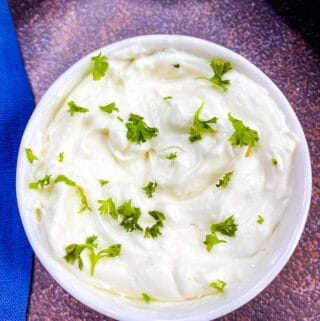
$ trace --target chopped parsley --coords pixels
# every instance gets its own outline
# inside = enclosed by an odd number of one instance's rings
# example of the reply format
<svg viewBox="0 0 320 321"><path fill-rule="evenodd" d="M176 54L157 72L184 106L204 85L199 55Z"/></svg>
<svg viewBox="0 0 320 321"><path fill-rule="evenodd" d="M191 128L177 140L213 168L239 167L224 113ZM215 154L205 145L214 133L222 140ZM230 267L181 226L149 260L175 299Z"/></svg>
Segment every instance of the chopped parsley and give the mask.
<svg viewBox="0 0 320 321"><path fill-rule="evenodd" d="M225 174L222 179L220 179L218 183L216 185L216 187L220 188L218 187L226 188L233 174L233 171L229 172L225 173Z"/></svg>
<svg viewBox="0 0 320 321"><path fill-rule="evenodd" d="M162 99L164 100L169 100L173 98L173 96L167 96Z"/></svg>
<svg viewBox="0 0 320 321"><path fill-rule="evenodd" d="M97 202L102 205L97 209L99 210L101 215L105 215L110 214L113 219L117 221L118 219L118 212L117 212L115 204L112 198L108 198L107 200L98 200Z"/></svg>
<svg viewBox="0 0 320 321"><path fill-rule="evenodd" d="M98 262L99 261L104 258L111 258L119 256L121 252L121 244L116 244L112 245L107 248L100 251L96 253L96 249L98 248L98 244L96 242L97 236L93 235L86 239L84 244L71 244L65 248L66 254L64 257L67 263L74 264L77 260L78 264L78 267L81 271L83 268L83 261L81 257L82 252L86 249L89 253L90 267L90 275L93 276L94 274L95 267Z"/></svg>
<svg viewBox="0 0 320 321"><path fill-rule="evenodd" d="M33 161L38 160L39 160L37 156L33 154L32 150L29 148L25 148L25 150L26 156L28 160L32 165Z"/></svg>
<svg viewBox="0 0 320 321"><path fill-rule="evenodd" d="M107 113L111 114L113 111L118 112L119 112L119 108L116 106L115 102L113 102L109 104L104 106L99 106L100 110L101 110Z"/></svg>
<svg viewBox="0 0 320 321"><path fill-rule="evenodd" d="M127 130L127 139L132 142L139 144L140 144L149 140L158 135L158 129L156 128L150 127L144 122L144 118L138 115L130 113L128 120L126 124Z"/></svg>
<svg viewBox="0 0 320 321"><path fill-rule="evenodd" d="M273 158L270 160L272 160L272 164L275 166L277 166L278 162L277 159Z"/></svg>
<svg viewBox="0 0 320 321"><path fill-rule="evenodd" d="M58 162L63 162L64 158L64 152L60 152L58 158Z"/></svg>
<svg viewBox="0 0 320 321"><path fill-rule="evenodd" d="M122 218L122 220L120 224L127 232L131 232L136 230L141 231L143 230L141 226L137 223L141 215L141 211L140 208L134 207L131 200L130 200L126 202L125 202L117 209L118 213Z"/></svg>
<svg viewBox="0 0 320 321"><path fill-rule="evenodd" d="M155 238L161 235L160 228L164 227L162 222L165 220L165 217L163 213L159 211L155 210L147 212L156 220L156 222L153 226L149 227L146 227L144 237L147 238Z"/></svg>
<svg viewBox="0 0 320 321"><path fill-rule="evenodd" d="M106 180L100 179L99 182L101 186L103 186L109 184L109 180Z"/></svg>
<svg viewBox="0 0 320 321"><path fill-rule="evenodd" d="M176 69L180 68L180 64L178 62L177 64L173 64L173 67L178 68Z"/></svg>
<svg viewBox="0 0 320 321"><path fill-rule="evenodd" d="M221 234L229 236L235 236L236 232L238 228L238 224L235 223L235 220L233 215L232 215L224 221L216 224L212 224L210 228L212 233L220 232Z"/></svg>
<svg viewBox="0 0 320 321"><path fill-rule="evenodd" d="M210 283L210 286L215 289L219 292L222 293L224 292L224 289L226 285L227 284L223 281L218 279L216 282L214 282Z"/></svg>
<svg viewBox="0 0 320 321"><path fill-rule="evenodd" d="M203 79L207 80L213 84L215 86L222 89L224 92L227 91L228 87L230 84L230 80L224 80L221 78L225 75L224 74L231 70L232 70L232 64L229 62L222 59L212 59L210 65L214 73L214 75L210 78L209 78L202 76L197 77L196 79Z"/></svg>
<svg viewBox="0 0 320 321"><path fill-rule="evenodd" d="M166 158L166 159L170 160L174 160L177 156L177 152L173 152L169 154Z"/></svg>
<svg viewBox="0 0 320 321"><path fill-rule="evenodd" d="M79 213L83 212L83 211L87 210L91 211L91 208L89 207L87 199L82 187L78 185L77 184L77 183L73 181L64 175L58 175L55 180L55 183L63 182L65 184L75 188L79 195L81 200L81 204L82 206L79 211Z"/></svg>
<svg viewBox="0 0 320 321"><path fill-rule="evenodd" d="M156 189L158 185L157 186L157 182L155 182L149 181L147 185L146 186L142 188L145 192L149 199L150 198L151 198Z"/></svg>
<svg viewBox="0 0 320 321"><path fill-rule="evenodd" d="M100 80L106 73L109 67L109 62L107 61L107 57L100 52L97 56L91 57L93 64L92 70L93 80Z"/></svg>
<svg viewBox="0 0 320 321"><path fill-rule="evenodd" d="M213 134L217 132L216 130L212 128L209 124L216 124L218 119L217 117L214 117L210 119L205 121L199 119L200 114L204 106L204 101L196 111L194 115L193 125L192 126L189 130L189 140L192 144L194 142L202 139L202 134L208 133Z"/></svg>
<svg viewBox="0 0 320 321"><path fill-rule="evenodd" d="M264 219L263 216L259 215L258 216L257 223L259 224L263 224L264 223Z"/></svg>
<svg viewBox="0 0 320 321"><path fill-rule="evenodd" d="M123 118L122 118L119 116L117 116L117 118L120 122L124 122Z"/></svg>
<svg viewBox="0 0 320 321"><path fill-rule="evenodd" d="M216 234L214 233L212 234L210 234L206 235L206 238L204 242L203 242L206 246L207 251L210 252L214 245L218 244L219 243L226 243L226 241L224 240L220 240Z"/></svg>
<svg viewBox="0 0 320 321"><path fill-rule="evenodd" d="M232 117L231 113L228 113L228 119L232 124L232 125L235 130L231 137L228 139L231 143L233 147L237 145L241 147L246 146L248 146L245 156L245 157L249 157L253 148L259 140L258 130L254 130L245 125L241 120L236 119Z"/></svg>
<svg viewBox="0 0 320 321"><path fill-rule="evenodd" d="M39 188L43 189L44 187L49 185L50 183L50 179L52 175L45 175L44 178L37 180L39 181L29 183L29 188L31 189L35 189L37 190Z"/></svg>
<svg viewBox="0 0 320 321"><path fill-rule="evenodd" d="M142 293L142 297L143 301L144 301L148 304L153 300L147 293Z"/></svg>
<svg viewBox="0 0 320 321"><path fill-rule="evenodd" d="M73 116L75 112L84 113L88 112L90 110L87 108L79 106L73 101L70 101L67 103L69 107L68 113L69 112L71 117Z"/></svg>

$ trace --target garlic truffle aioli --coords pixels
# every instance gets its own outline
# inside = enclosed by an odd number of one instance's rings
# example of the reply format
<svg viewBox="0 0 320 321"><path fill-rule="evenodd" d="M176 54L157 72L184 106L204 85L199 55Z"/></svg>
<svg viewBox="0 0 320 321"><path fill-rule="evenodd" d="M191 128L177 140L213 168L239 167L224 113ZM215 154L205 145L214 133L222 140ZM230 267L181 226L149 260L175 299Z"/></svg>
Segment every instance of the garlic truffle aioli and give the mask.
<svg viewBox="0 0 320 321"><path fill-rule="evenodd" d="M265 89L235 68L224 74L223 78L231 81L225 92L208 81L196 78L201 75L210 78L213 73L208 59L183 51L172 49L152 51L137 46L108 54L109 69L99 81L94 81L90 72L57 104L50 120L36 135L29 146L39 159L30 164L30 182L35 182L47 175L51 175L50 183L42 188L28 190L28 212L38 218L40 237L53 258L86 284L137 300L144 293L159 301L183 301L209 295L221 295L210 283L220 280L226 283L224 290L226 294L248 278L268 247L274 231L285 211L290 192L290 173L296 140L288 128L283 114ZM121 244L120 256L103 258L95 265L94 276L90 275L89 251L85 250L81 253L83 269L65 260L67 246L71 244L84 244L87 237L97 236L98 251L115 244ZM138 223L143 230L128 232L120 225L122 218L113 219L110 214L101 215L98 200L106 200L112 198L116 208L129 200L141 213ZM233 146L229 140L235 130L228 118L228 113L259 134L259 138L249 156L245 157L247 146ZM141 116L147 126L157 129L157 134L139 145L127 139L127 123L131 113ZM234 237L215 232L220 241L209 251L204 243L207 235L213 235L209 226L225 221L232 215L238 227ZM195 113L204 102L199 119L206 120L217 117L217 123L208 124L217 132L202 133L202 139L190 143L189 136ZM147 212L156 210L165 216L158 237L144 238L146 228L154 225L157 221ZM91 210L86 209L80 213L81 198L76 187L61 182L53 183L58 175L64 175L81 187ZM70 100L89 111L68 113ZM150 182L158 183L151 198L143 189ZM226 186L216 187L227 172L233 174ZM113 103L119 109L108 113L98 108ZM64 153L63 161L59 160L59 153ZM103 185L99 180L110 181ZM263 216L263 222L257 218Z"/></svg>

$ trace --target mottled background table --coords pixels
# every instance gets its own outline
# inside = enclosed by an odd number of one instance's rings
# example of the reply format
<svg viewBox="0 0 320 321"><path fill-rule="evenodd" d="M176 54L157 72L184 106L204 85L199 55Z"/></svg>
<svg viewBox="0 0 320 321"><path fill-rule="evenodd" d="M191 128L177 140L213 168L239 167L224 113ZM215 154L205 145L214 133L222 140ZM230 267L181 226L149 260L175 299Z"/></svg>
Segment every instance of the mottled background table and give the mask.
<svg viewBox="0 0 320 321"><path fill-rule="evenodd" d="M313 197L309 217L301 240L292 258L277 278L259 295L243 307L218 320L220 321L243 320L283 321L294 320L320 320L320 273L319 250L320 235L319 231L320 159L320 34L319 26L320 6L319 0L309 1L236 1L182 0L178 1L162 0L23 0L9 0L26 68L32 87L37 102L54 80L65 70L80 58L93 50L118 40L142 34L182 34L203 38L225 46L244 56L260 68L276 83L286 96L300 119L309 143L313 166ZM35 257L32 286L27 320L91 320L111 320L89 309L67 294L48 274Z"/></svg>

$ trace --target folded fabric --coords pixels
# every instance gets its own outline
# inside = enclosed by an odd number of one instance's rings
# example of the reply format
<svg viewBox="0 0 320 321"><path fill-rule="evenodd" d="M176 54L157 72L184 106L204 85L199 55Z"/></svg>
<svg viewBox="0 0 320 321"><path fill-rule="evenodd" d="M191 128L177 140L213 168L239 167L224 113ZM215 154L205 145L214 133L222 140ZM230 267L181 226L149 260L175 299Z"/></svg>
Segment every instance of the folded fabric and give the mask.
<svg viewBox="0 0 320 321"><path fill-rule="evenodd" d="M16 164L19 145L23 131L34 107L33 97L23 64L12 19L6 0L0 0L0 125L0 151L1 155L0 168L0 252L0 320L13 321L25 320L29 295L32 264L32 251L26 238L19 215L17 207L15 187Z"/></svg>

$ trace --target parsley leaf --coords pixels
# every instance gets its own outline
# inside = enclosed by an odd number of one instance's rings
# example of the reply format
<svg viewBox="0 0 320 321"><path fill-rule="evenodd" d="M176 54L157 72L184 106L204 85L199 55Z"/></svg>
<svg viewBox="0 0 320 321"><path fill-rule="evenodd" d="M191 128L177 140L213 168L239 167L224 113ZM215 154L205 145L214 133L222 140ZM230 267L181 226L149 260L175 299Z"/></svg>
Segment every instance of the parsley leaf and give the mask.
<svg viewBox="0 0 320 321"><path fill-rule="evenodd" d="M143 231L142 227L138 224L138 221L141 215L141 211L140 208L134 207L133 208L132 201L130 200L126 202L125 202L117 209L120 216L122 216L122 221L120 224L127 232L131 232L135 230L138 230Z"/></svg>
<svg viewBox="0 0 320 321"><path fill-rule="evenodd" d="M227 284L223 281L218 279L216 282L214 282L210 283L210 286L215 289L219 292L222 293L224 292L224 288L226 285Z"/></svg>
<svg viewBox="0 0 320 321"><path fill-rule="evenodd" d="M147 212L156 220L156 222L153 226L149 227L146 227L144 238L155 238L161 235L160 228L163 227L163 223L162 223L165 219L165 217L163 213L159 211L155 210Z"/></svg>
<svg viewBox="0 0 320 321"><path fill-rule="evenodd" d="M239 145L240 147L245 146L243 145L248 146L245 156L245 157L249 157L253 148L255 145L259 140L258 131L256 130L251 129L247 126L240 120L236 119L232 117L231 113L228 113L228 119L232 124L232 125L235 130L231 137L228 140L231 142L232 146Z"/></svg>
<svg viewBox="0 0 320 321"><path fill-rule="evenodd" d="M104 111L105 112L110 114L114 111L119 112L119 108L116 106L115 102L113 102L109 104L104 106L99 106L100 110Z"/></svg>
<svg viewBox="0 0 320 321"><path fill-rule="evenodd" d="M212 59L210 65L214 73L214 75L210 78L209 78L202 76L197 77L196 79L204 79L209 81L215 86L220 88L224 91L227 91L228 87L230 84L230 80L224 80L223 81L222 76L229 71L232 70L232 64L229 62L222 59Z"/></svg>
<svg viewBox="0 0 320 321"><path fill-rule="evenodd" d="M166 159L170 160L174 160L177 156L177 152L173 152L169 154L166 158Z"/></svg>
<svg viewBox="0 0 320 321"><path fill-rule="evenodd" d="M60 152L58 158L58 162L63 162L64 158L64 152Z"/></svg>
<svg viewBox="0 0 320 321"><path fill-rule="evenodd" d="M176 68L180 68L180 64L176 63L178 64L174 64L172 65Z"/></svg>
<svg viewBox="0 0 320 321"><path fill-rule="evenodd" d="M90 267L90 275L93 276L94 274L94 270L96 265L101 259L106 257L110 258L119 256L121 251L121 244L116 244L112 245L107 248L102 250L97 253L95 252L99 245L95 241L97 240L97 236L93 235L86 239L84 244L71 244L65 248L66 254L64 257L67 263L73 264L78 260L78 266L81 271L83 268L83 261L81 257L82 252L86 249L89 253Z"/></svg>
<svg viewBox="0 0 320 321"><path fill-rule="evenodd" d="M143 301L144 301L148 304L153 300L147 293L142 293L142 297Z"/></svg>
<svg viewBox="0 0 320 321"><path fill-rule="evenodd" d="M157 128L150 127L144 122L144 118L138 115L130 113L128 120L126 124L127 130L127 139L132 142L139 144L157 136L158 132Z"/></svg>
<svg viewBox="0 0 320 321"><path fill-rule="evenodd" d="M259 215L258 216L257 223L259 224L263 224L264 223L264 219L263 216Z"/></svg>
<svg viewBox="0 0 320 321"><path fill-rule="evenodd" d="M219 180L218 184L216 184L216 187L220 188L218 187L226 188L233 174L233 171L229 172L225 173L225 174L222 179Z"/></svg>
<svg viewBox="0 0 320 321"><path fill-rule="evenodd" d="M173 99L173 96L167 96L162 99L165 100Z"/></svg>
<svg viewBox="0 0 320 321"><path fill-rule="evenodd" d="M114 220L118 220L118 214L115 205L114 200L113 202L112 198L108 198L107 200L98 200L97 202L101 205L98 210L99 210L101 215L105 215L110 214L111 216Z"/></svg>
<svg viewBox="0 0 320 321"><path fill-rule="evenodd" d="M275 166L277 166L278 162L277 159L273 158L270 160L272 160L272 164Z"/></svg>
<svg viewBox="0 0 320 321"><path fill-rule="evenodd" d="M65 248L66 254L64 257L64 258L68 264L69 263L73 265L77 260L78 262L78 267L81 271L83 268L83 262L81 256L82 251L85 249L85 245L71 244Z"/></svg>
<svg viewBox="0 0 320 321"><path fill-rule="evenodd" d="M145 192L149 199L150 198L151 198L156 189L158 185L157 186L157 182L155 182L149 181L149 182L146 186L142 188Z"/></svg>
<svg viewBox="0 0 320 321"><path fill-rule="evenodd" d="M208 120L204 121L199 119L200 112L201 112L204 106L204 101L196 111L194 115L193 125L189 130L189 140L192 144L194 142L202 139L202 134L209 133L213 134L217 132L216 130L212 128L209 124L216 124L218 119L217 117L214 117Z"/></svg>
<svg viewBox="0 0 320 321"><path fill-rule="evenodd" d="M238 226L235 222L234 216L232 215L224 221L216 224L212 224L210 228L212 233L219 232L224 235L233 236L235 236Z"/></svg>
<svg viewBox="0 0 320 321"><path fill-rule="evenodd" d="M82 187L76 184L77 183L68 178L64 175L58 175L55 180L55 183L63 182L65 184L75 188L79 195L81 200L81 204L82 206L79 211L78 213L80 213L86 210L92 211L91 210L91 208L89 207L87 199Z"/></svg>
<svg viewBox="0 0 320 321"><path fill-rule="evenodd" d="M144 237L147 238L155 238L161 235L160 228L163 226L161 222L160 223L156 223L152 226L150 227L146 227Z"/></svg>
<svg viewBox="0 0 320 321"><path fill-rule="evenodd" d="M84 113L88 112L90 110L87 108L79 106L73 101L70 101L67 103L69 107L68 113L69 112L71 117L73 116L75 112Z"/></svg>
<svg viewBox="0 0 320 321"><path fill-rule="evenodd" d="M163 222L165 219L165 217L163 213L159 211L155 210L150 211L148 212L150 216L151 216L158 222Z"/></svg>
<svg viewBox="0 0 320 321"><path fill-rule="evenodd" d="M38 160L39 160L37 156L33 154L32 150L29 148L25 148L26 156L28 160L32 165L33 161Z"/></svg>
<svg viewBox="0 0 320 321"><path fill-rule="evenodd" d="M100 179L99 182L101 186L103 186L109 183L109 180L106 180Z"/></svg>
<svg viewBox="0 0 320 321"><path fill-rule="evenodd" d="M97 56L91 57L91 59L93 63L92 76L93 74L93 80L100 80L106 73L109 67L109 62L107 61L107 57L100 52Z"/></svg>
<svg viewBox="0 0 320 321"><path fill-rule="evenodd" d="M52 175L45 175L44 178L37 180L39 181L29 183L29 188L32 189L36 189L36 190L40 187L42 190L46 185L47 187L50 183L50 179Z"/></svg>
<svg viewBox="0 0 320 321"><path fill-rule="evenodd" d="M226 243L226 241L224 240L220 240L215 233L211 234L206 235L206 238L204 242L203 242L206 246L207 251L210 252L214 245L215 245L219 243Z"/></svg>

